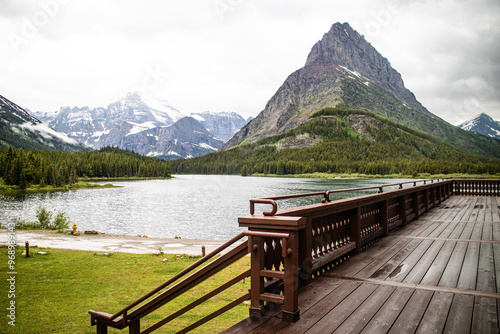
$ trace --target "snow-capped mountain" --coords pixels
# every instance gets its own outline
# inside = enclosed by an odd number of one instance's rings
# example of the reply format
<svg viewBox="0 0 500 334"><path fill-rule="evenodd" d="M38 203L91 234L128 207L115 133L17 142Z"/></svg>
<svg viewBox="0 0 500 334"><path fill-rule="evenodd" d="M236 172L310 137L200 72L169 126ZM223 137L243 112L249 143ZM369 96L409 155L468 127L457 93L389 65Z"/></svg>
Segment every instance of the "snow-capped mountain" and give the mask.
<svg viewBox="0 0 500 334"><path fill-rule="evenodd" d="M463 123L457 126L467 131L475 132L483 135L488 137L500 139L500 121L496 121L488 115L484 113L481 113L470 120Z"/></svg>
<svg viewBox="0 0 500 334"><path fill-rule="evenodd" d="M56 131L29 114L25 109L0 95L0 147L5 147L12 146L18 148L52 150L82 150L86 148L75 140L70 138L64 134Z"/></svg>
<svg viewBox="0 0 500 334"><path fill-rule="evenodd" d="M191 117L195 118L197 120L211 133L217 137L225 142L232 138L236 132L240 130L247 122L242 116L234 112L222 112L216 113L208 111L200 113L191 113Z"/></svg>
<svg viewBox="0 0 500 334"><path fill-rule="evenodd" d="M244 118L235 113L218 113L206 112L192 115L191 119L172 106L166 100L147 96L141 96L136 93L129 93L124 97L105 108L101 107L91 109L87 107L64 107L55 112L34 112L33 114L58 131L62 132L84 144L96 149L108 146L114 146L146 155L162 157L168 159L194 157L215 151L245 124ZM194 126L193 121L199 124Z"/></svg>
<svg viewBox="0 0 500 334"><path fill-rule="evenodd" d="M106 108L101 107L90 109L87 107L78 108L62 107L59 111L51 113L34 112L35 117L39 118L57 131L65 133L70 137L95 149L99 149L108 145L116 146L117 136L133 134L157 127L162 127L169 126L185 116L177 110L168 104L168 101L149 97L143 98L136 93L129 93L118 101L111 104ZM123 133L126 129L127 133Z"/></svg>

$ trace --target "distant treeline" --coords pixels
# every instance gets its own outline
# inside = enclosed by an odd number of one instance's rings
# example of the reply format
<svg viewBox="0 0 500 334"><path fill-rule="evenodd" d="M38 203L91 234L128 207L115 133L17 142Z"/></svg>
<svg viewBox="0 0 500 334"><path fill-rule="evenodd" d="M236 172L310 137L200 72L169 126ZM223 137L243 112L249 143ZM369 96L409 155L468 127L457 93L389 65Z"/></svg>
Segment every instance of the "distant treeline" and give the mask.
<svg viewBox="0 0 500 334"><path fill-rule="evenodd" d="M0 149L0 177L5 185L16 186L20 188L53 186L58 187L78 182L78 177L105 177L109 178L118 177L171 177L171 167L163 160L143 156L132 152L110 147L104 148L98 151L84 152L49 151L17 149L10 148L6 149Z"/></svg>
<svg viewBox="0 0 500 334"><path fill-rule="evenodd" d="M500 173L500 160L482 157L465 152L435 137L399 124L369 112L342 107L325 109L313 115L308 123L302 125L283 134L265 138L255 143L241 145L225 151L213 153L187 160L181 159L170 162L173 173L232 174L250 175L254 173L286 175L320 172L327 173L354 173L387 175L392 174L415 175L419 173L444 174L457 173L482 174L488 173L493 174ZM280 148L280 144L287 140L297 140L305 136L317 139L321 142L312 147L292 148ZM360 124L364 123L368 125L363 135L357 132L351 124L356 120Z"/></svg>

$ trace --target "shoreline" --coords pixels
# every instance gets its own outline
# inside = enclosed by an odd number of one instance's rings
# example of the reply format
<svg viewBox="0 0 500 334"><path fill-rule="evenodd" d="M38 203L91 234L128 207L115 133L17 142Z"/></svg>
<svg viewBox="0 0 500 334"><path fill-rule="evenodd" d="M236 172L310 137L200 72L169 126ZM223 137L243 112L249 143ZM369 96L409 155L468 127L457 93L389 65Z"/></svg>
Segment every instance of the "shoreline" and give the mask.
<svg viewBox="0 0 500 334"><path fill-rule="evenodd" d="M180 239L108 234L103 233L95 234L85 234L75 235L60 233L56 231L40 230L16 230L15 233L17 245L24 248L26 240L29 242L30 247L64 249L68 250L91 251L103 253L113 253L115 252L137 254L161 254L160 251L165 254L184 254L194 256L200 256L202 253L202 246L205 246L206 255L226 242L223 240ZM3 245L7 244L8 230L0 230L0 244Z"/></svg>

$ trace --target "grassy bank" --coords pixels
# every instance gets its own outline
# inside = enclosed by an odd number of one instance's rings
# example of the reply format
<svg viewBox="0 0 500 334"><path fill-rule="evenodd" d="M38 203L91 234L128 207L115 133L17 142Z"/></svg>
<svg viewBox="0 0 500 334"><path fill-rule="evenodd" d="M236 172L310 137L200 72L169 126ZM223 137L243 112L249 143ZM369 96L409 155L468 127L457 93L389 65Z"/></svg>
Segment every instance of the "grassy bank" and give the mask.
<svg viewBox="0 0 500 334"><path fill-rule="evenodd" d="M21 255L23 247L16 250L15 267L15 298L8 298L8 285L3 283L0 295L0 333L96 333L96 328L90 326L89 309L111 313L115 313L168 279L197 260L186 256L179 258L174 255L143 255L116 253L102 255L92 252L31 248L31 257L27 258ZM249 260L246 258L204 283L202 287L190 291L163 307L157 312L141 320L141 328L145 329L191 302L198 296L209 291L249 268ZM188 325L198 320L200 316L214 311L247 292L249 288L249 280L233 287L230 292L215 297L176 320L161 328L157 333L173 333L178 331L181 325ZM192 333L216 333L227 328L248 316L248 307L243 304L204 325ZM7 273L14 270L8 268L7 248L0 248L2 279L5 283ZM11 300L15 300L16 310L15 328L9 325L6 310ZM129 330L118 331L110 329L108 333L123 333ZM39 251L48 253L43 256Z"/></svg>

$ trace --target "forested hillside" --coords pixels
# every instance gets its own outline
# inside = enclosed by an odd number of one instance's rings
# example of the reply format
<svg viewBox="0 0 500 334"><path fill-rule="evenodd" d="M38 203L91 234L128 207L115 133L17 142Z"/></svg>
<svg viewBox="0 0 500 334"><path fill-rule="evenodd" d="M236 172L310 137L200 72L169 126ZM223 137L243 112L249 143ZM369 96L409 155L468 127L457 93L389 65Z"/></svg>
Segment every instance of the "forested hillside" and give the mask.
<svg viewBox="0 0 500 334"><path fill-rule="evenodd" d="M53 186L57 187L78 182L78 177L171 177L171 167L163 160L147 157L131 152L109 147L104 148L98 151L86 152L47 151L16 149L10 148L6 149L0 149L0 184L15 186L21 189L32 187L38 187Z"/></svg>
<svg viewBox="0 0 500 334"><path fill-rule="evenodd" d="M311 173L315 172L413 175L417 173L445 174L452 173L500 173L500 160L487 158L465 152L433 136L410 128L370 112L342 107L324 109L312 115L308 122L280 135L268 137L252 144L241 145L228 150L186 160L171 161L172 173L241 174L246 175L256 173L281 175Z"/></svg>

